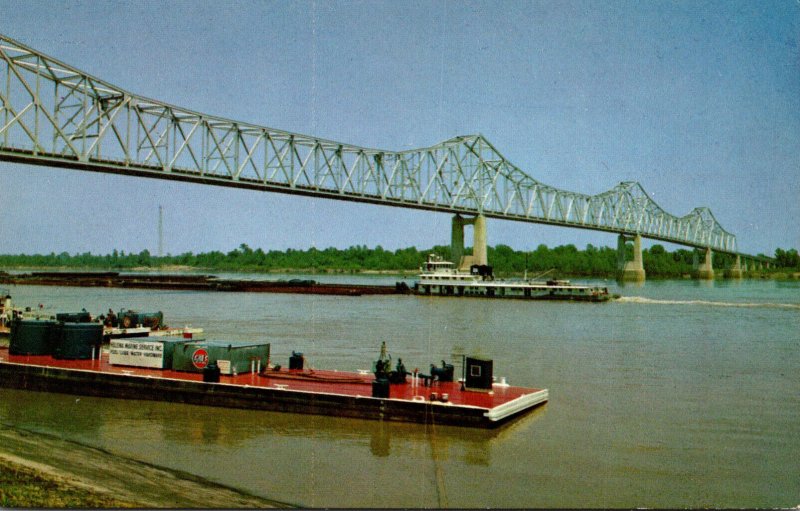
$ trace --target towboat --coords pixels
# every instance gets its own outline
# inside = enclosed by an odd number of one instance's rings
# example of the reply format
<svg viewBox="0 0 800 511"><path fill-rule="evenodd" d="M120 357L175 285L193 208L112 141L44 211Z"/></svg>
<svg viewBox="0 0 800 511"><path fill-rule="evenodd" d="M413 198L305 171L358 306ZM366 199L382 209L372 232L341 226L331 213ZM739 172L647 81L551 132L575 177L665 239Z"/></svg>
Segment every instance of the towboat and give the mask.
<svg viewBox="0 0 800 511"><path fill-rule="evenodd" d="M11 296L7 289L0 289L0 336L8 335L10 330L10 323L13 317L13 310Z"/></svg>
<svg viewBox="0 0 800 511"><path fill-rule="evenodd" d="M573 301L604 302L619 297L609 293L607 287L575 285L565 280L555 280L541 281L530 279L508 280L495 278L491 266L483 265L473 265L469 271L459 270L453 263L431 253L422 267L414 288L416 294L426 296L431 295L469 297L510 298L538 300L564 300Z"/></svg>
<svg viewBox="0 0 800 511"><path fill-rule="evenodd" d="M9 336L12 323L18 319L38 319L45 316L41 309L41 305L37 308L25 307L24 309L13 305L12 298L7 289L0 289L0 337L5 337Z"/></svg>

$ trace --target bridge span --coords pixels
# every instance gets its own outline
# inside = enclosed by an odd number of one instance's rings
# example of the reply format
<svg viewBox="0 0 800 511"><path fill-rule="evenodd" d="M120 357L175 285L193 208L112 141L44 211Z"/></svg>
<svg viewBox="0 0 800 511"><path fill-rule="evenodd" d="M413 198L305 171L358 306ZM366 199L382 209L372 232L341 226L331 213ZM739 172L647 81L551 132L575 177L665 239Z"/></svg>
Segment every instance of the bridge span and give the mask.
<svg viewBox="0 0 800 511"><path fill-rule="evenodd" d="M13 162L251 189L451 213L457 217L496 218L618 233L621 255L628 240L634 240L635 250L633 261L620 260L621 271L628 267L642 277L640 242L643 237L705 250L708 259L712 251L738 255L736 237L722 227L709 209L701 206L680 217L665 212L637 182L622 182L605 193L590 195L563 190L538 182L509 161L481 134L458 136L426 148L398 151L366 148L208 115L133 94L0 34L0 160ZM454 245L458 235L454 220Z"/></svg>

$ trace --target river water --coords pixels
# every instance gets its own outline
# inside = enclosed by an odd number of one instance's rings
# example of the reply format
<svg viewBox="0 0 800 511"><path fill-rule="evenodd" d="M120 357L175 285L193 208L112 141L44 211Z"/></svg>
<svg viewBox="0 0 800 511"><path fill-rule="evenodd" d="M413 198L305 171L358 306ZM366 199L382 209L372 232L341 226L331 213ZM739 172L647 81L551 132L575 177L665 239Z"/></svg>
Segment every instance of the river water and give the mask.
<svg viewBox="0 0 800 511"><path fill-rule="evenodd" d="M643 286L609 287L624 296L617 302L601 304L399 296L331 297L327 296L11 286L16 305L43 305L52 312L85 309L97 314L109 309L162 310L169 325L203 327L209 339L271 342L274 361L287 363L293 349L304 353L309 366L345 370L369 368L385 340L394 359L401 357L409 369L473 354L494 358L495 376L506 376L511 384L549 388L551 402L507 427L492 431L250 411L0 390L0 422L24 429L52 434L131 458L187 472L270 499L314 507L782 507L800 505L800 283L755 280L702 282L686 281L649 281ZM394 283L391 277L330 277L334 281Z"/></svg>

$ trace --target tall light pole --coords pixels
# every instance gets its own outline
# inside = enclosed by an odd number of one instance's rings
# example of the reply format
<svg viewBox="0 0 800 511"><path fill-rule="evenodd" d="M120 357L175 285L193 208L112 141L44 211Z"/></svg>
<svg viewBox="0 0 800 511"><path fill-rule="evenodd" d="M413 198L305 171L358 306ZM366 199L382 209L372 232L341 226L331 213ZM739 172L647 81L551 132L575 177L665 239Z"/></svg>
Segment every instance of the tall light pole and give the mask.
<svg viewBox="0 0 800 511"><path fill-rule="evenodd" d="M158 256L159 258L163 256L163 206L159 205L158 231Z"/></svg>

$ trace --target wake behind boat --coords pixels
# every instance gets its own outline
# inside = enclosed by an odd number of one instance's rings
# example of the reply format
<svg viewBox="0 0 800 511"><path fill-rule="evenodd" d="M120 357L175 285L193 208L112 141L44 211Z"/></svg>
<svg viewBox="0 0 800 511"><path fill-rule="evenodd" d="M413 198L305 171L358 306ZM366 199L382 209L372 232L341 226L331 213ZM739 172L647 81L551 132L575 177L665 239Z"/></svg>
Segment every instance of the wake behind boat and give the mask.
<svg viewBox="0 0 800 511"><path fill-rule="evenodd" d="M417 295L456 296L542 300L557 300L603 302L619 297L609 293L608 287L575 285L565 280L553 280L541 281L530 279L495 279L491 265L472 265L469 271L458 270L451 261L446 261L434 254L430 254L426 262L420 269L420 274L414 288Z"/></svg>

